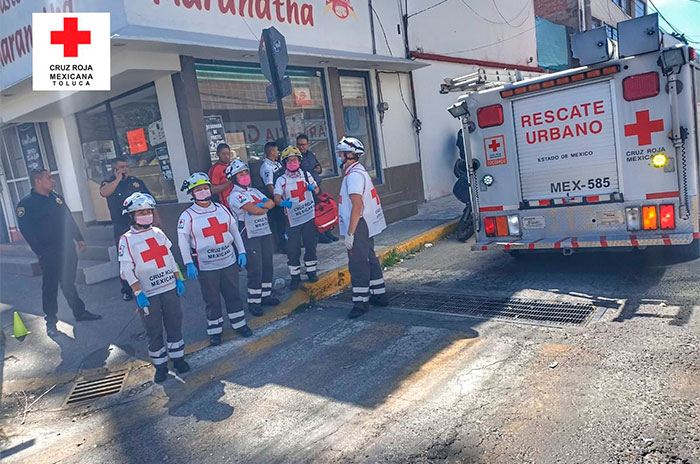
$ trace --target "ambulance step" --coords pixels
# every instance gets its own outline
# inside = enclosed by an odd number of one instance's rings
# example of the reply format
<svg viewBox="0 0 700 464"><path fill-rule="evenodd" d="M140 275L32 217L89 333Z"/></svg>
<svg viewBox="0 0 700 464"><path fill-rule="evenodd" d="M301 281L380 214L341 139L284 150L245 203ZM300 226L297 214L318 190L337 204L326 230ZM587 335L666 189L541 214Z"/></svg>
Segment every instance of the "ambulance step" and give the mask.
<svg viewBox="0 0 700 464"><path fill-rule="evenodd" d="M406 200L386 206L384 206L384 213L387 224L389 224L408 217L416 215L418 212L418 206L416 201L412 200Z"/></svg>
<svg viewBox="0 0 700 464"><path fill-rule="evenodd" d="M38 260L34 255L30 256L8 255L3 252L0 256L0 274L10 273L25 276L34 276L41 275L41 269Z"/></svg>

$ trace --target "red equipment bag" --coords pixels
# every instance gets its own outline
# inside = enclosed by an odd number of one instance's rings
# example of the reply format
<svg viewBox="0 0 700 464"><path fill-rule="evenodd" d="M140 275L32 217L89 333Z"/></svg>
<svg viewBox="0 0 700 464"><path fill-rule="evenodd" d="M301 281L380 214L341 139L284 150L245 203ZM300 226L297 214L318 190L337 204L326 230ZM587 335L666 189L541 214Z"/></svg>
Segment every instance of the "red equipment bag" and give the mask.
<svg viewBox="0 0 700 464"><path fill-rule="evenodd" d="M325 232L334 228L339 222L339 217L337 204L328 193L322 193L315 197L315 217L314 222L319 232Z"/></svg>

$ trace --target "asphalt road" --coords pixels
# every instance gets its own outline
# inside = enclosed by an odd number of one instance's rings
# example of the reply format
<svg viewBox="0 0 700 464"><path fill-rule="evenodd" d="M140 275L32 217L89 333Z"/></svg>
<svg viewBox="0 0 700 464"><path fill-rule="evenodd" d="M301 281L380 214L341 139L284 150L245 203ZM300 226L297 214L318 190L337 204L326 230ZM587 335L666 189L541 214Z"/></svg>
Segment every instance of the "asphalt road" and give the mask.
<svg viewBox="0 0 700 464"><path fill-rule="evenodd" d="M472 253L466 245L447 239L390 269L386 276L390 291L465 293L495 298L512 297L561 302L591 302L597 308L592 321L583 326L556 327L383 308L377 308L356 321L346 320L347 306L330 299L259 330L253 340L237 341L190 356L193 371L181 379L171 378L162 387L149 384L150 369L129 373L129 387L120 397L68 410L49 394L20 426L22 407L6 412L8 421L5 457L8 462L92 463L97 462L252 462L365 462L700 463L700 263L653 252L550 256L516 259L501 253Z"/></svg>

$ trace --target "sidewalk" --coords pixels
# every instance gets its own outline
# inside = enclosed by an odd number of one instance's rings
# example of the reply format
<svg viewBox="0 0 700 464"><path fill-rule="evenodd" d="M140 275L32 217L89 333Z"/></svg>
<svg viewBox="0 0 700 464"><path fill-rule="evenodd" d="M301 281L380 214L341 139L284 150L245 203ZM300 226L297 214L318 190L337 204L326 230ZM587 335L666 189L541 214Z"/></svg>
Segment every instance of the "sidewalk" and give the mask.
<svg viewBox="0 0 700 464"><path fill-rule="evenodd" d="M0 320L3 330L4 340L0 340L0 352L4 361L0 369L3 385L2 394L72 381L77 375L96 369L113 368L137 361L148 362L143 330L135 313L136 303L122 301L117 278L93 285L78 285L78 290L88 309L103 316L103 320L92 322L75 322L63 298L59 296L59 335L54 339L47 337L41 307L41 277L20 276L0 269ZM450 195L421 205L417 215L392 224L376 238L376 250L387 249L403 243L406 247L423 238L439 237L449 230L450 224L460 215L463 205ZM247 314L247 320L253 330L271 321L287 315L299 305L309 301L310 294L320 298L340 289L346 283L341 271L347 264L347 256L342 239L338 242L318 245L319 268L323 290L319 290L315 284L309 291L291 292L287 287L275 293L283 302L276 308L266 308L266 314L260 319ZM188 352L207 346L206 324L199 285L192 281L186 281L186 294L181 301L184 315L183 334ZM11 337L13 311L19 311L30 333L22 342ZM275 278L289 279L285 255L274 254ZM245 272L241 272L241 300L245 302ZM229 324L225 322L224 339L234 336ZM340 270L340 278L327 271Z"/></svg>

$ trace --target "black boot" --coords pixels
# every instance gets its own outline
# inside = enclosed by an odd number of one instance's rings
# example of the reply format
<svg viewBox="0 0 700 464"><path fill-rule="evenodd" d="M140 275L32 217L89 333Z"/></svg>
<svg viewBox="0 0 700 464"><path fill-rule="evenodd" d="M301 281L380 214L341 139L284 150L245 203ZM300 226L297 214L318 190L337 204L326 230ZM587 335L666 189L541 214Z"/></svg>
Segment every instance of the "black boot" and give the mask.
<svg viewBox="0 0 700 464"><path fill-rule="evenodd" d="M182 374L187 372L191 369L190 368L189 364L183 359L185 358L178 358L173 361L173 365L178 374Z"/></svg>
<svg viewBox="0 0 700 464"><path fill-rule="evenodd" d="M260 303L264 306L275 306L279 304L280 303L279 299L276 298L271 296L267 296L262 298L262 303Z"/></svg>
<svg viewBox="0 0 700 464"><path fill-rule="evenodd" d="M260 303L249 303L248 305L248 309L250 313L254 316L259 317L263 315L263 310Z"/></svg>
<svg viewBox="0 0 700 464"><path fill-rule="evenodd" d="M252 335L252 331L246 324L245 326L235 329L237 333L241 336L245 338L249 337Z"/></svg>
<svg viewBox="0 0 700 464"><path fill-rule="evenodd" d="M154 378L154 382L157 383L162 383L167 379L168 373L168 369L167 364L163 364L161 365L156 367Z"/></svg>
<svg viewBox="0 0 700 464"><path fill-rule="evenodd" d="M48 336L52 338L58 335L58 331L56 322L47 322L46 328L47 334Z"/></svg>
<svg viewBox="0 0 700 464"><path fill-rule="evenodd" d="M312 272L307 272L307 278L309 282L317 282L318 280L317 272L315 271L310 271Z"/></svg>
<svg viewBox="0 0 700 464"><path fill-rule="evenodd" d="M215 334L210 336L210 346L217 346L221 344L221 334Z"/></svg>
<svg viewBox="0 0 700 464"><path fill-rule="evenodd" d="M332 239L328 237L325 233L319 233L318 242L324 244L331 243L332 241Z"/></svg>
<svg viewBox="0 0 700 464"><path fill-rule="evenodd" d="M102 319L102 316L97 314L91 313L89 311L85 310L75 315L74 316L75 320L78 321L90 321Z"/></svg>
<svg viewBox="0 0 700 464"><path fill-rule="evenodd" d="M291 276L291 279L289 287L291 290L295 290L299 288L301 283L301 277L298 275L294 276Z"/></svg>
<svg viewBox="0 0 700 464"><path fill-rule="evenodd" d="M387 306L389 305L389 301L388 297L385 292L384 294L374 295L370 295L369 302L371 305L380 306Z"/></svg>
<svg viewBox="0 0 700 464"><path fill-rule="evenodd" d="M348 316L349 319L354 319L359 317L368 311L369 309L368 303L364 302L355 302L351 311Z"/></svg>

